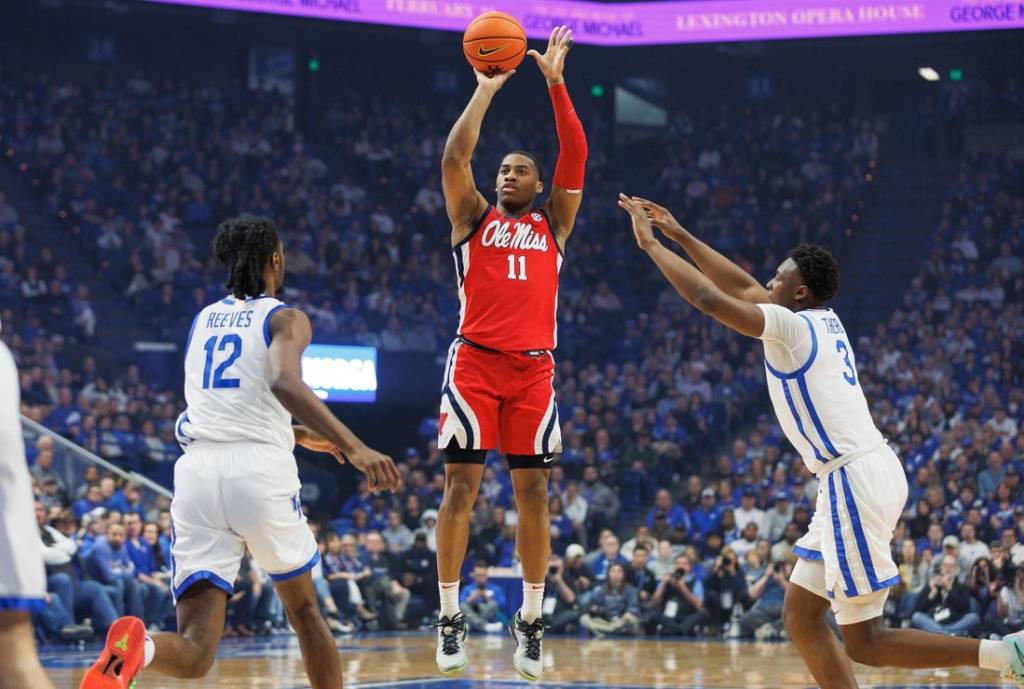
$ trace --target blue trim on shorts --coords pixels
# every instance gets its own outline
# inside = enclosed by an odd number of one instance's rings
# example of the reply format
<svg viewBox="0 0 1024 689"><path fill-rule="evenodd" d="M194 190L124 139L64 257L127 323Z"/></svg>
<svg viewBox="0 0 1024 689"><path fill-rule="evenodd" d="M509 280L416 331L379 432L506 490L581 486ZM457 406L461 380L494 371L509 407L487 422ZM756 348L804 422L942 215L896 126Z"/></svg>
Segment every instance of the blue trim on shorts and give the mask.
<svg viewBox="0 0 1024 689"><path fill-rule="evenodd" d="M23 597L14 596L10 597L0 597L0 611L25 611L33 613L45 611L46 605L45 599L41 597Z"/></svg>
<svg viewBox="0 0 1024 689"><path fill-rule="evenodd" d="M834 473L828 474L829 482L829 495L831 511L831 517L838 561L846 586L845 595L849 598L858 596L856 585L846 554L846 549L844 544L835 491Z"/></svg>
<svg viewBox="0 0 1024 689"><path fill-rule="evenodd" d="M281 583L293 579L310 570L320 561L320 556L319 551L316 551L310 560L299 568L290 572L279 574L270 574L270 578L276 583Z"/></svg>
<svg viewBox="0 0 1024 689"><path fill-rule="evenodd" d="M808 549L795 544L792 550L793 554L802 559L814 561L823 561L823 556L822 552Z"/></svg>
<svg viewBox="0 0 1024 689"><path fill-rule="evenodd" d="M859 514L848 478L846 470L844 465L839 471L847 508L850 514L856 542L865 570L871 590L876 591L880 586L871 559L870 552Z"/></svg>
<svg viewBox="0 0 1024 689"><path fill-rule="evenodd" d="M891 578L877 583L872 586L872 591L876 591L891 587L900 584L901 580L898 575Z"/></svg>
<svg viewBox="0 0 1024 689"><path fill-rule="evenodd" d="M201 581L208 581L225 592L229 596L234 595L234 586L211 571L205 570L200 570L187 577L181 584L174 589L174 597L175 601L180 600L181 596L192 586Z"/></svg>

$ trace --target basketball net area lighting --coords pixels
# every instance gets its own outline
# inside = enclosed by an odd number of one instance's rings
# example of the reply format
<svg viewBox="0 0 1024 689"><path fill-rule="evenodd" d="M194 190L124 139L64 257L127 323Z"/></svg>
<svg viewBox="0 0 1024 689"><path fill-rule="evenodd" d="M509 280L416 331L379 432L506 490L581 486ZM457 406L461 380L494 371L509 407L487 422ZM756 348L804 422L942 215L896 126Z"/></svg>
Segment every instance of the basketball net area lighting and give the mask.
<svg viewBox="0 0 1024 689"><path fill-rule="evenodd" d="M918 74L927 81L932 82L936 82L940 80L940 75L934 68L927 66L918 68Z"/></svg>

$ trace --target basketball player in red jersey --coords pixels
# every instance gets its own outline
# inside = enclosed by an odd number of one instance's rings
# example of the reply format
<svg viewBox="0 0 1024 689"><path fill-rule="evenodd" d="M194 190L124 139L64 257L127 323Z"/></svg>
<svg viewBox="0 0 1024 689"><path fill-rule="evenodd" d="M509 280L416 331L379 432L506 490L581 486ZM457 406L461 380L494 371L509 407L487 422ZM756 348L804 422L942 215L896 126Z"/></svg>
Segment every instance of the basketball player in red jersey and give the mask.
<svg viewBox="0 0 1024 689"><path fill-rule="evenodd" d="M459 332L448 353L440 411L439 446L446 450L446 484L437 527L437 553L441 604L436 659L442 674L457 674L467 668L466 627L459 609L459 577L468 542L470 516L481 481L487 450L503 451L509 463L518 511L517 547L524 574L524 604L509 625L517 644L513 663L521 676L535 682L541 673L542 603L551 545L547 485L551 463L561 451L561 435L553 388L558 278L564 249L581 203L587 147L585 133L570 100L563 78L564 62L573 40L568 27L554 28L545 53L529 50L545 78L553 107L560 149L548 199L538 207L533 206L546 185L538 158L524 151L509 152L502 160L495 179L496 203L491 205L478 190L472 175L471 161L484 115L496 93L514 72L489 77L477 72L477 89L448 137L443 158L443 191L452 228L451 236L461 305Z"/></svg>

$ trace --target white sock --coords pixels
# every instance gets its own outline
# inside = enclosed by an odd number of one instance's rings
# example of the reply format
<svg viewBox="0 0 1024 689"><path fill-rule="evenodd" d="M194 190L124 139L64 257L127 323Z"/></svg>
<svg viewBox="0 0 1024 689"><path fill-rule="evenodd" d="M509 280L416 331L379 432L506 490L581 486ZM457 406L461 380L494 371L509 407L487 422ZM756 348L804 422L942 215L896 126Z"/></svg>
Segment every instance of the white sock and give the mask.
<svg viewBox="0 0 1024 689"><path fill-rule="evenodd" d="M1010 649L1008 645L1002 641L990 640L981 640L979 650L979 668L1000 671L1010 662Z"/></svg>
<svg viewBox="0 0 1024 689"><path fill-rule="evenodd" d="M529 583L523 580L523 603L520 614L524 622L530 623L541 617L545 584L542 582L538 584Z"/></svg>
<svg viewBox="0 0 1024 689"><path fill-rule="evenodd" d="M155 644L151 637L147 634L145 637L144 650L144 668L150 665L155 655Z"/></svg>
<svg viewBox="0 0 1024 689"><path fill-rule="evenodd" d="M452 618L459 613L459 596L460 582L456 581L451 583L443 583L439 582L440 606L440 617L447 617Z"/></svg>

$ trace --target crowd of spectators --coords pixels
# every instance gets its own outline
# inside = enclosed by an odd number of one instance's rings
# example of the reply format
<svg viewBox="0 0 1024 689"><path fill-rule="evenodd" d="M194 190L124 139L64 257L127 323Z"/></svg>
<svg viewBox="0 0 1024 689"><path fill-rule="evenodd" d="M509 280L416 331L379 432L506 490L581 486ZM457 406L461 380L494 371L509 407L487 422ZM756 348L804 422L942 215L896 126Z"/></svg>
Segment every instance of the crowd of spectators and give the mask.
<svg viewBox="0 0 1024 689"><path fill-rule="evenodd" d="M208 240L218 219L246 211L271 215L282 230L292 276L289 301L311 314L319 339L439 353L452 335L457 307L436 169L443 138L456 113L351 92L325 111L317 147L294 129L291 102L269 94L238 96L236 85L212 80L199 86L152 77L107 75L92 82L35 75L0 81L0 129L4 143L41 183L44 210L72 234L105 282L153 333L180 341L195 310L220 294L222 271L210 258ZM594 141L585 205L561 280L558 405L566 448L551 479L552 549L545 614L556 631L615 634L776 636L794 542L807 529L817 485L768 416L759 348L689 309L641 264L612 204L620 185L599 138ZM878 423L904 460L912 483L909 510L894 539L902 579L887 613L892 622L959 633L996 633L1024 621L1024 580L1015 574L1024 557L1022 354L1024 335L1024 175L1020 156L1011 152L965 159L931 236L933 245L894 314L856 342L860 378ZM651 193L754 274L769 274L789 246L803 239L831 243L863 196L880 145L875 126L832 107L795 111L671 112L665 135L668 158L648 174ZM94 284L72 282L47 248L28 241L17 207L38 202L26 190L14 189L0 200L0 292L5 339L19 360L24 413L116 464L152 475L177 457L172 425L183 404L178 390L155 390L142 379L128 352L112 376L94 357L68 355L71 344L103 339L103 315L86 306ZM136 487L92 471L79 486L63 485L46 438L29 448L52 596L39 625L51 638L103 633L116 614L137 613L153 628L173 624L168 583L170 528L166 502L142 507ZM438 607L433 552L444 471L432 419L421 424L421 443L399 458L406 485L394 496L372 496L363 484L330 519L314 524L324 557L313 573L324 613L335 631L418 628ZM515 506L503 463L489 464L475 509L462 603L472 627L496 630L510 613L506 592L491 580L488 567L515 568ZM266 574L246 556L231 600L229 630L242 636L284 629L284 618ZM480 150L524 147L551 152L550 130L496 114Z"/></svg>
<svg viewBox="0 0 1024 689"><path fill-rule="evenodd" d="M210 255L211 232L220 219L243 212L266 214L276 219L286 246L291 285L286 299L312 316L318 341L369 344L385 349L442 353L453 335L458 309L438 176L438 161L445 135L457 114L454 102L431 107L353 90L325 106L315 147L294 126L294 106L287 97L243 91L238 84L212 78L198 84L102 71L91 78L20 74L0 80L0 123L4 149L24 166L49 216L103 277L103 288L121 295L151 338L180 342L195 311L222 294L223 270ZM669 478L687 462L703 459L699 449L722 441L759 399L761 370L754 347L665 298L638 265L614 201L622 176L614 174L600 120L583 114L594 127L587 196L560 285L560 348L563 419L573 421L568 461L576 461L591 446L607 460L633 454L661 472L648 445L672 446ZM656 192L752 270L772 269L787 246L797 240L827 238L858 203L879 145L871 124L829 107L804 113L737 111L742 128L725 127L718 111L674 112L665 134L673 152L664 165L643 172ZM30 397L42 406L56 405L67 386L83 423L57 429L76 438L97 428L108 437L93 444L107 460L135 462L133 469L170 448L168 430L175 417L160 406L165 401L181 404L177 392L136 389L131 376L99 376L109 388L132 386L116 411L90 409L82 396L92 362L47 361L46 352L31 352L37 339L88 338L87 332L62 333L15 294L6 321L23 366L49 394ZM554 128L497 111L489 118L479 151L524 147L553 158ZM15 278L60 271L44 249L29 245L11 266ZM572 436L597 424L609 430L608 445L575 446ZM481 154L477 180L490 179L493 161ZM103 340L102 316L92 311L88 329ZM650 496L627 495L627 514ZM609 384L621 390L618 395L598 388Z"/></svg>

